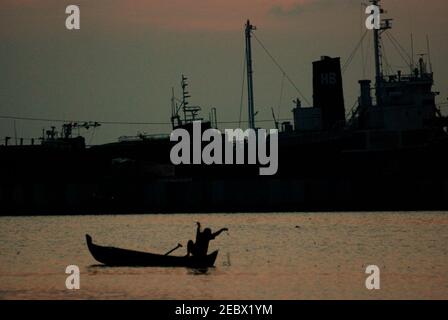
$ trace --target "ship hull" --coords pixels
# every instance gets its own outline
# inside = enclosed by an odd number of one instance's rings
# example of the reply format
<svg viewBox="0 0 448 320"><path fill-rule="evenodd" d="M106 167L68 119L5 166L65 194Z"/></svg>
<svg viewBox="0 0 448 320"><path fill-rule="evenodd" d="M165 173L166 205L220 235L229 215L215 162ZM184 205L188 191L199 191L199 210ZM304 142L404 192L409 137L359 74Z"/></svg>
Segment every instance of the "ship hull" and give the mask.
<svg viewBox="0 0 448 320"><path fill-rule="evenodd" d="M342 133L317 136L279 136L279 169L275 176L260 176L257 165L183 166L174 166L162 156L169 154L169 141L154 146L146 143L129 146L121 145L105 146L81 151L54 151L50 154L33 150L17 150L11 154L6 147L0 160L2 167L6 169L0 182L0 215L147 213L178 212L256 212L307 211L448 210L448 152L448 138L438 138L411 145L405 145L406 139L399 139L401 146L390 145L391 139L387 139L388 145L373 145L372 133L368 133L370 146L366 144L365 134Z"/></svg>

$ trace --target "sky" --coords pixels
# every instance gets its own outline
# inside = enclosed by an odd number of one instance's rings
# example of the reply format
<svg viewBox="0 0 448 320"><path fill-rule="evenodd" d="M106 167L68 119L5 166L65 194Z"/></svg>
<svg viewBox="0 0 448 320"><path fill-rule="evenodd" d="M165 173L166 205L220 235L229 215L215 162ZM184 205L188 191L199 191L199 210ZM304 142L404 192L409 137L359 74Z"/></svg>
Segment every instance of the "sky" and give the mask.
<svg viewBox="0 0 448 320"><path fill-rule="evenodd" d="M171 87L180 98L180 78L183 73L189 77L190 103L203 107L202 115L207 118L212 107L217 107L218 121L234 121L234 124L225 124L226 128L238 127L242 107L242 128L247 126L246 90L243 86L244 24L248 18L257 28L255 34L283 68L308 101L312 102L312 62L324 55L340 57L343 65L358 43L365 30L364 22L366 17L362 0L112 0L0 0L0 116L115 122L154 122L163 124L151 125L119 125L105 124L93 131L84 132L89 145L116 141L119 136L141 133L169 133L172 129L169 123L171 108ZM413 34L415 54L426 53L426 34L430 37L432 63L435 75L435 90L440 92L437 102L446 102L448 95L448 2L444 0L382 0L387 12L386 16L394 19L392 34L410 53L410 35ZM271 109L282 119L292 119L292 100L299 95L255 39L253 49L255 107L258 112L256 120L272 120ZM358 79L373 78L372 37L370 32L343 76L346 112L352 108L358 96ZM0 119L0 139L6 136L30 138L40 136L43 129L59 123L5 119ZM407 71L406 64L385 36L384 45L390 69ZM72 4L79 5L81 13L81 30L67 30L65 8ZM259 122L260 127L273 127L273 122Z"/></svg>

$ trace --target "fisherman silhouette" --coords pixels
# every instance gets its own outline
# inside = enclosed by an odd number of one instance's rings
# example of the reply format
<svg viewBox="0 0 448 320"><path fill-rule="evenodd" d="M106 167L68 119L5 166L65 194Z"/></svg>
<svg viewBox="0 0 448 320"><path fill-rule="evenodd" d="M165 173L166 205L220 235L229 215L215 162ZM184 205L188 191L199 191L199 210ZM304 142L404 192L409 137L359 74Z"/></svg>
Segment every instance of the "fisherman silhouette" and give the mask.
<svg viewBox="0 0 448 320"><path fill-rule="evenodd" d="M201 225L198 221L197 224L196 243L189 239L187 246L187 256L191 255L197 257L206 256L208 251L209 243L213 239L224 231L228 231L228 228L223 228L213 234L210 228L205 228L201 233Z"/></svg>

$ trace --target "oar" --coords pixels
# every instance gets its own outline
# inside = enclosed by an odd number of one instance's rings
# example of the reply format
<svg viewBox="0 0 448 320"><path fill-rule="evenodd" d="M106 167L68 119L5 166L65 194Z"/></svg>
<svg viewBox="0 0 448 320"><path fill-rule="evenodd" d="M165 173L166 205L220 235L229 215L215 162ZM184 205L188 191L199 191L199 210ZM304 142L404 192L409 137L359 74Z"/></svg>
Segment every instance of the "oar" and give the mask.
<svg viewBox="0 0 448 320"><path fill-rule="evenodd" d="M167 255L168 255L179 248L182 247L182 243L181 245L179 242L177 246L166 253L164 254Z"/></svg>

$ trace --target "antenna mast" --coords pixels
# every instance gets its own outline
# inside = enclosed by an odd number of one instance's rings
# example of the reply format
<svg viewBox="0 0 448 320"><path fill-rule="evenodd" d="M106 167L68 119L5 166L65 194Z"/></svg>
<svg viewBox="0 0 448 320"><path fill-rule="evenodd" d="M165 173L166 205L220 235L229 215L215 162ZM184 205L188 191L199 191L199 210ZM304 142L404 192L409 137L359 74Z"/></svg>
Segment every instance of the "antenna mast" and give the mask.
<svg viewBox="0 0 448 320"><path fill-rule="evenodd" d="M429 37L430 36L426 35L427 48L428 60L429 63L430 73L433 73L432 66L431 56L430 47Z"/></svg>
<svg viewBox="0 0 448 320"><path fill-rule="evenodd" d="M411 59L410 74L413 74L414 70L414 44L413 35L411 32Z"/></svg>
<svg viewBox="0 0 448 320"><path fill-rule="evenodd" d="M383 77L382 62L382 54L381 37L382 33L386 30L391 29L391 23L392 19L385 19L380 21L380 28L378 29L374 28L374 39L375 61L375 66L376 86L376 90L377 106L382 102L380 100L381 94L380 95L381 90ZM380 10L380 14L386 12L381 8L380 4L380 0L370 0L373 5L377 6Z"/></svg>
<svg viewBox="0 0 448 320"><path fill-rule="evenodd" d="M182 90L182 102L184 118L184 121L187 122L187 117L188 103L187 99L190 98L189 92L187 91L186 90L186 89L188 85L187 80L189 79L183 75L182 76L181 84Z"/></svg>
<svg viewBox="0 0 448 320"><path fill-rule="evenodd" d="M181 120L179 116L178 111L179 111L177 106L176 99L174 92L174 88L172 86L171 94L172 92L171 99L171 121L173 129L177 126L181 125Z"/></svg>
<svg viewBox="0 0 448 320"><path fill-rule="evenodd" d="M187 123L198 120L202 120L203 119L198 117L198 114L201 109L199 106L189 106L188 98L190 98L191 97L189 92L187 90L188 84L187 80L189 79L186 76L182 75L181 85L182 89L182 107L184 115L184 123Z"/></svg>
<svg viewBox="0 0 448 320"><path fill-rule="evenodd" d="M252 61L251 38L251 34L252 30L256 30L255 26L251 25L248 19L245 28L246 52L247 77L248 97L248 124L250 129L255 129L255 117L254 108L253 87L253 76Z"/></svg>

